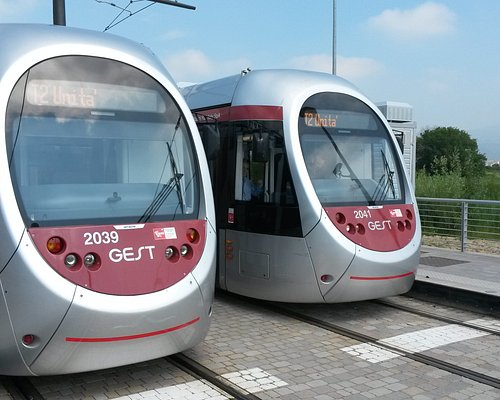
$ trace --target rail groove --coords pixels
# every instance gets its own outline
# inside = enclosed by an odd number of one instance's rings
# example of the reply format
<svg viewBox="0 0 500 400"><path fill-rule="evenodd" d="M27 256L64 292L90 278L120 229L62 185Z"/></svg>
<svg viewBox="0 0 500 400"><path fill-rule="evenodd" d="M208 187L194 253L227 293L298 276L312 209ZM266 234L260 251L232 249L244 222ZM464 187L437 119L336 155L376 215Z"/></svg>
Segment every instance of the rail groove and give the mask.
<svg viewBox="0 0 500 400"><path fill-rule="evenodd" d="M410 352L404 349L385 343L381 342L376 338L353 330L293 311L286 307L273 303L247 298L242 298L236 295L225 293L220 297L226 297L227 300L230 297L238 298L241 302L245 302L259 306L268 310L303 322L352 339L360 342L369 343L380 348L393 352L399 355L417 362L425 364L474 381L480 383L496 388L500 389L500 379L468 369L453 364L433 357L417 353ZM474 326L475 330L479 328Z"/></svg>
<svg viewBox="0 0 500 400"><path fill-rule="evenodd" d="M223 377L192 359L182 353L177 354L166 357L172 364L191 375L193 375L200 379L204 379L210 383L231 396L237 400L261 400L260 398L238 386L235 385Z"/></svg>
<svg viewBox="0 0 500 400"><path fill-rule="evenodd" d="M0 382L5 388L10 396L14 400L44 400L43 396L42 396L31 382L28 377L20 377L0 376Z"/></svg>

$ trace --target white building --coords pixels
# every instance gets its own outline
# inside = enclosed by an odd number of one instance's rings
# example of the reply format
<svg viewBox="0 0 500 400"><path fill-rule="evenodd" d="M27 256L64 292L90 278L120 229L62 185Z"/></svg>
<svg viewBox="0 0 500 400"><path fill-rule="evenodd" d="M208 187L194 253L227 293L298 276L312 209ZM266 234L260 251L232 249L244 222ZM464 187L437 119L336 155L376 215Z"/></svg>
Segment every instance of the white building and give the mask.
<svg viewBox="0 0 500 400"><path fill-rule="evenodd" d="M413 107L406 103L387 101L376 104L388 121L399 143L403 156L405 166L409 175L410 180L415 188L416 158L416 123L413 119Z"/></svg>

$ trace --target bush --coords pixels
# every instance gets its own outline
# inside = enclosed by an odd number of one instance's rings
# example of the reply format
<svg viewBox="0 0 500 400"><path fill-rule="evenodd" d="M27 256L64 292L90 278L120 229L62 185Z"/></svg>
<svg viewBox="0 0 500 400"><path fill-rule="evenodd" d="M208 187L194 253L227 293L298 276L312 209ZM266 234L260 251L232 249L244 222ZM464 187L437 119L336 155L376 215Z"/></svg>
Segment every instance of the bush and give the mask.
<svg viewBox="0 0 500 400"><path fill-rule="evenodd" d="M485 175L477 177L470 176L464 177L457 173L450 173L442 175L430 175L424 170L419 170L416 174L416 197L467 199L486 200L500 200L500 174L489 170Z"/></svg>
<svg viewBox="0 0 500 400"><path fill-rule="evenodd" d="M466 179L458 174L454 173L443 175L429 175L423 170L419 170L416 175L416 196L419 197L442 198L464 198L466 191Z"/></svg>

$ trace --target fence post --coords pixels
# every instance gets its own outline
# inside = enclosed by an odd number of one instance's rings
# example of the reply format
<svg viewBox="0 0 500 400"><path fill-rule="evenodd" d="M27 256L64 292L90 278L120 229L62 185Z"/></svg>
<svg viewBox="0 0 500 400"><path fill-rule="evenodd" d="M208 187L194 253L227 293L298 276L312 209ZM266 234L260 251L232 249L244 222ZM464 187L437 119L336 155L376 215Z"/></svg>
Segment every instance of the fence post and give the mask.
<svg viewBox="0 0 500 400"><path fill-rule="evenodd" d="M467 241L468 219L468 202L463 201L461 204L461 252L465 252L466 251Z"/></svg>

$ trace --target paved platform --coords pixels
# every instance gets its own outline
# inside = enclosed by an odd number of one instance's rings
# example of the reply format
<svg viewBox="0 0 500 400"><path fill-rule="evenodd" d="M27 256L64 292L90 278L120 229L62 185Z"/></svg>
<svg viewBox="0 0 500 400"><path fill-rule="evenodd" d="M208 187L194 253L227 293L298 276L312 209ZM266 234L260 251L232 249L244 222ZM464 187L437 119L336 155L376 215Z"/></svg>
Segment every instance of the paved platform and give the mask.
<svg viewBox="0 0 500 400"><path fill-rule="evenodd" d="M456 251L447 249L423 246L421 250L420 264L416 276L416 281L429 284L437 285L451 289L457 289L475 293L481 295L485 295L492 296L492 300L500 300L500 256Z"/></svg>

